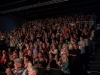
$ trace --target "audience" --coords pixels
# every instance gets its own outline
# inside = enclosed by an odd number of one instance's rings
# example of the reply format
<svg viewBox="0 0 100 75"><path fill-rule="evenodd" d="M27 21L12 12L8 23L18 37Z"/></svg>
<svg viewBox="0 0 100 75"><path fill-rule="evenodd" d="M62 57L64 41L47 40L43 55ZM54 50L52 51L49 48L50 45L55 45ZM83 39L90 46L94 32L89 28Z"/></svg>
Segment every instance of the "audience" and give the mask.
<svg viewBox="0 0 100 75"><path fill-rule="evenodd" d="M88 56L89 52L90 54L94 52L93 45L94 34L95 30L93 28L91 31L92 22L91 24L92 17L93 16L89 14L87 15L83 15L67 16L55 18L38 19L33 21L31 21L24 23L21 27L15 28L10 31L2 32L0 32L0 45L4 45L6 47L3 49L1 49L0 64L1 68L2 66L3 71L6 71L7 75L17 74L17 72L20 73L24 73L21 75L28 75L26 74L33 75L37 75L37 69L34 69L37 68L43 67L48 69L47 70L48 72L50 68L60 69L63 73L64 75L68 74L67 75L71 74L72 75L82 75L82 70L84 65L86 65L87 59L84 59L85 56ZM12 65L12 67L7 67L8 64ZM86 66L85 67L85 69L87 69ZM13 61L14 63L14 64L12 63ZM32 66L36 67L34 68L33 67ZM29 73L27 72L28 70L29 72ZM23 59L23 63L22 61ZM22 72L23 71L25 72Z"/></svg>

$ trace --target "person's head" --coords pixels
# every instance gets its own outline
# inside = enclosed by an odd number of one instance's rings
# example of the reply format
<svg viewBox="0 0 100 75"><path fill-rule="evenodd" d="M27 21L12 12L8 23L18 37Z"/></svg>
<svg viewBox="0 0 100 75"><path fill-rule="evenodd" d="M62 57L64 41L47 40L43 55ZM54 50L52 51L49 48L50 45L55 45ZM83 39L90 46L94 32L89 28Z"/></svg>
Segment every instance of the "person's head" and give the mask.
<svg viewBox="0 0 100 75"><path fill-rule="evenodd" d="M56 45L54 43L52 46L53 49L56 49Z"/></svg>
<svg viewBox="0 0 100 75"><path fill-rule="evenodd" d="M62 49L67 49L68 47L66 43L65 42L62 46Z"/></svg>
<svg viewBox="0 0 100 75"><path fill-rule="evenodd" d="M39 37L35 40L38 42L40 42L40 38Z"/></svg>
<svg viewBox="0 0 100 75"><path fill-rule="evenodd" d="M29 55L25 55L27 56L24 56L24 62L29 61L31 60L29 59L31 59Z"/></svg>
<svg viewBox="0 0 100 75"><path fill-rule="evenodd" d="M2 50L2 54L5 54L7 52L4 50Z"/></svg>
<svg viewBox="0 0 100 75"><path fill-rule="evenodd" d="M38 48L38 46L35 42L34 44L34 48Z"/></svg>
<svg viewBox="0 0 100 75"><path fill-rule="evenodd" d="M22 48L21 50L20 48L20 52L23 52Z"/></svg>
<svg viewBox="0 0 100 75"><path fill-rule="evenodd" d="M7 58L7 54L5 53L2 55L4 59Z"/></svg>
<svg viewBox="0 0 100 75"><path fill-rule="evenodd" d="M28 72L28 75L37 75L38 71L37 69L32 66L32 68L31 66Z"/></svg>
<svg viewBox="0 0 100 75"><path fill-rule="evenodd" d="M60 41L63 41L63 37L60 37Z"/></svg>
<svg viewBox="0 0 100 75"><path fill-rule="evenodd" d="M83 37L81 35L80 40L81 41L83 41Z"/></svg>
<svg viewBox="0 0 100 75"><path fill-rule="evenodd" d="M45 42L48 42L48 38L45 38Z"/></svg>
<svg viewBox="0 0 100 75"><path fill-rule="evenodd" d="M51 36L54 38L55 36L55 34L53 32Z"/></svg>
<svg viewBox="0 0 100 75"><path fill-rule="evenodd" d="M61 55L61 59L63 62L67 60L68 58L66 54L65 53Z"/></svg>
<svg viewBox="0 0 100 75"><path fill-rule="evenodd" d="M10 56L9 54L9 59L12 60L13 60L13 54L11 54Z"/></svg>
<svg viewBox="0 0 100 75"><path fill-rule="evenodd" d="M26 39L24 39L25 44L28 44L28 40Z"/></svg>
<svg viewBox="0 0 100 75"><path fill-rule="evenodd" d="M21 69L22 67L23 69L24 64L24 60L21 58L16 58L14 61L14 68L17 70Z"/></svg>
<svg viewBox="0 0 100 75"><path fill-rule="evenodd" d="M34 38L34 34L31 33L30 38L32 41Z"/></svg>
<svg viewBox="0 0 100 75"><path fill-rule="evenodd" d="M7 65L9 69L10 68L13 68L14 62L13 61L9 61Z"/></svg>
<svg viewBox="0 0 100 75"><path fill-rule="evenodd" d="M6 68L6 71L5 71L7 75L13 75L13 73L11 69L12 68Z"/></svg>
<svg viewBox="0 0 100 75"><path fill-rule="evenodd" d="M13 52L12 57L13 55L13 59L19 58L18 57L18 53L17 52Z"/></svg>
<svg viewBox="0 0 100 75"><path fill-rule="evenodd" d="M20 38L19 40L20 44L22 41Z"/></svg>
<svg viewBox="0 0 100 75"><path fill-rule="evenodd" d="M71 36L70 41L73 41L73 37L72 38Z"/></svg>
<svg viewBox="0 0 100 75"><path fill-rule="evenodd" d="M52 39L52 43L55 43L55 39Z"/></svg>
<svg viewBox="0 0 100 75"><path fill-rule="evenodd" d="M46 48L46 43L43 42L42 44L42 48Z"/></svg>
<svg viewBox="0 0 100 75"><path fill-rule="evenodd" d="M78 44L76 43L73 44L74 49L78 49Z"/></svg>
<svg viewBox="0 0 100 75"><path fill-rule="evenodd" d="M32 51L30 50L28 50L28 55L31 56L32 56Z"/></svg>
<svg viewBox="0 0 100 75"><path fill-rule="evenodd" d="M78 36L75 34L73 34L73 37L76 38Z"/></svg>
<svg viewBox="0 0 100 75"><path fill-rule="evenodd" d="M29 45L30 49L33 48L33 43L31 42L29 42Z"/></svg>
<svg viewBox="0 0 100 75"><path fill-rule="evenodd" d="M8 52L11 52L11 48L8 48Z"/></svg>
<svg viewBox="0 0 100 75"><path fill-rule="evenodd" d="M39 59L41 56L42 58L42 53L40 51L38 54Z"/></svg>
<svg viewBox="0 0 100 75"><path fill-rule="evenodd" d="M93 28L92 30L93 34L95 31Z"/></svg>

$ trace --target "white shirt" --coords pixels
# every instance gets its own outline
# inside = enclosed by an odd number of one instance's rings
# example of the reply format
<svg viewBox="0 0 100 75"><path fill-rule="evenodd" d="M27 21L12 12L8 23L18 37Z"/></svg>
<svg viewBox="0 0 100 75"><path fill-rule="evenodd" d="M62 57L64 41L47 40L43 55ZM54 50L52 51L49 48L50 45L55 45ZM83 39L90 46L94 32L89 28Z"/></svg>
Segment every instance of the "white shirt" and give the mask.
<svg viewBox="0 0 100 75"><path fill-rule="evenodd" d="M49 54L51 53L55 54L55 60L58 60L58 50L56 49L52 50L51 51L50 49Z"/></svg>
<svg viewBox="0 0 100 75"><path fill-rule="evenodd" d="M91 32L90 40L92 40L94 36L94 32Z"/></svg>
<svg viewBox="0 0 100 75"><path fill-rule="evenodd" d="M10 41L10 47L15 47L15 42Z"/></svg>
<svg viewBox="0 0 100 75"><path fill-rule="evenodd" d="M85 42L84 41L79 41L78 43L80 51L81 49L81 54L84 54L85 52Z"/></svg>

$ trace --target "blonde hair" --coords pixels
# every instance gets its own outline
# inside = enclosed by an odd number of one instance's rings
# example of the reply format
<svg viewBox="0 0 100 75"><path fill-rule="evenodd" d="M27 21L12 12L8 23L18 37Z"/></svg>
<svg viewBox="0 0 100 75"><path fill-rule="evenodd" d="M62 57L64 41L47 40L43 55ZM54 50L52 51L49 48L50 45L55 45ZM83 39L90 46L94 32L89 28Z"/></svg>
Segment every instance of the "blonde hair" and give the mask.
<svg viewBox="0 0 100 75"><path fill-rule="evenodd" d="M29 68L33 70L31 71L35 71L37 75L38 72L38 69L36 67L32 66Z"/></svg>
<svg viewBox="0 0 100 75"><path fill-rule="evenodd" d="M61 57L65 58L63 59L65 60L61 60L64 61L68 60L68 58L66 54L64 52L64 55L63 53Z"/></svg>

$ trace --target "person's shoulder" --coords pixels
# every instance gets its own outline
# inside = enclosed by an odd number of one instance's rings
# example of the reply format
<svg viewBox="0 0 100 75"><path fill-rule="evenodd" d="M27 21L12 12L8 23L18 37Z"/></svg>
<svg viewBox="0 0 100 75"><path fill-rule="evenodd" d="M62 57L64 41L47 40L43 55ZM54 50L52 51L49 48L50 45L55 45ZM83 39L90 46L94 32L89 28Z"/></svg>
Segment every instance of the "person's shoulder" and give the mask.
<svg viewBox="0 0 100 75"><path fill-rule="evenodd" d="M25 68L22 74L23 75L28 75L28 70Z"/></svg>
<svg viewBox="0 0 100 75"><path fill-rule="evenodd" d="M28 71L25 67L24 70L26 73Z"/></svg>

